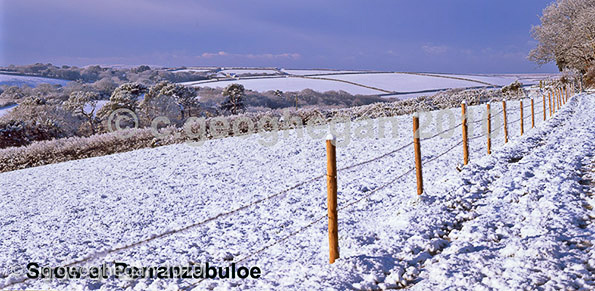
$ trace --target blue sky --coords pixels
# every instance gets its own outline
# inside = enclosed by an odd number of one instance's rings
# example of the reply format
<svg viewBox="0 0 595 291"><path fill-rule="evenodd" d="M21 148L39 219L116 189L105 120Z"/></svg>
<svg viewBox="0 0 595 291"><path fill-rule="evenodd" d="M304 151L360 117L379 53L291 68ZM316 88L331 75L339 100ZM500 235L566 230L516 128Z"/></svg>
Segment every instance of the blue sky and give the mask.
<svg viewBox="0 0 595 291"><path fill-rule="evenodd" d="M193 1L187 0L103 0L99 1L79 0L0 0L0 65L33 63L37 62L74 65L103 64L186 66L268 66L288 68L323 68L468 73L509 73L556 72L555 65L538 66L526 59L527 54L536 44L530 35L531 26L538 24L541 11L551 1L523 0L439 0L393 1L317 0L283 1L275 0L232 1L228 0Z"/></svg>

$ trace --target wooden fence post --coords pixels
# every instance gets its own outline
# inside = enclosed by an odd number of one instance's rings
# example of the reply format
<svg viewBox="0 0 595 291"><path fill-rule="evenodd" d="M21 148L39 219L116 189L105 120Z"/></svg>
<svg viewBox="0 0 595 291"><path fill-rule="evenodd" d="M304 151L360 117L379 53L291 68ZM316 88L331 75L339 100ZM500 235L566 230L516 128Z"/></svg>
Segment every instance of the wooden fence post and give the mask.
<svg viewBox="0 0 595 291"><path fill-rule="evenodd" d="M546 118L546 102L545 95L546 94L542 95L543 99L542 106L543 104L543 119L545 122Z"/></svg>
<svg viewBox="0 0 595 291"><path fill-rule="evenodd" d="M557 104L557 110L555 111L559 111L561 107L561 93L562 91L561 90L563 89L559 88L558 89Z"/></svg>
<svg viewBox="0 0 595 291"><path fill-rule="evenodd" d="M466 103L464 100L461 105L462 113L462 131L463 147L464 165L467 165L469 160L468 138L467 117L467 112Z"/></svg>
<svg viewBox="0 0 595 291"><path fill-rule="evenodd" d="M327 156L327 193L328 223L329 245L329 261L332 265L339 256L338 231L337 202L337 180L336 157L335 136L329 135L326 140Z"/></svg>
<svg viewBox="0 0 595 291"><path fill-rule="evenodd" d="M423 192L423 183L422 170L421 155L420 142L419 121L419 117L418 113L414 113L413 118L413 130L414 142L415 162L416 168L417 188L417 192L420 196Z"/></svg>
<svg viewBox="0 0 595 291"><path fill-rule="evenodd" d="M490 103L487 103L487 153L490 154L491 154L491 112Z"/></svg>
<svg viewBox="0 0 595 291"><path fill-rule="evenodd" d="M565 105L568 101L569 97L569 86L566 86L565 89L565 94L566 92L565 99Z"/></svg>
<svg viewBox="0 0 595 291"><path fill-rule="evenodd" d="M558 89L554 90L553 95L553 112L555 115L557 108L557 90Z"/></svg>
<svg viewBox="0 0 595 291"><path fill-rule="evenodd" d="M549 100L549 107L550 119L552 116L552 92L550 92L552 91L548 92Z"/></svg>
<svg viewBox="0 0 595 291"><path fill-rule="evenodd" d="M506 101L504 100L502 101L503 111L503 115L504 131L504 135L505 143L509 142L508 141L508 135L507 120L506 105Z"/></svg>
<svg viewBox="0 0 595 291"><path fill-rule="evenodd" d="M559 109L559 88L557 88L556 91L554 107L554 113L556 113Z"/></svg>
<svg viewBox="0 0 595 291"><path fill-rule="evenodd" d="M534 128L535 124L534 113L534 98L532 98L530 99L531 105L531 124L532 126L530 127Z"/></svg>
<svg viewBox="0 0 595 291"><path fill-rule="evenodd" d="M524 133L524 123L523 106L523 100L520 100L520 135L522 136Z"/></svg>

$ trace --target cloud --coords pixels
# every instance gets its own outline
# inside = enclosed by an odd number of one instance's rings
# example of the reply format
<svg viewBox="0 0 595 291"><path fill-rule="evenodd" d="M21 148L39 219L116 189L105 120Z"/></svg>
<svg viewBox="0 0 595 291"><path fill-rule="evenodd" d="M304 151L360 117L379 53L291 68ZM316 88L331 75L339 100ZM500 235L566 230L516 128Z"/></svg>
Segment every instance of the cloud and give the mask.
<svg viewBox="0 0 595 291"><path fill-rule="evenodd" d="M224 56L228 55L227 53L223 51L220 51L216 53L204 53L200 55L200 57L205 58L210 58L218 56Z"/></svg>
<svg viewBox="0 0 595 291"><path fill-rule="evenodd" d="M420 48L422 48L422 50L429 54L435 55L439 54L443 54L447 52L448 51L448 47L443 45L438 46L432 45L424 45Z"/></svg>
<svg viewBox="0 0 595 291"><path fill-rule="evenodd" d="M206 52L201 54L198 58L208 58L225 57L243 59L291 59L295 60L300 58L302 56L298 53L284 53L274 54L270 53L256 54L249 53L245 54L228 53L224 51L220 51L216 53L212 53Z"/></svg>

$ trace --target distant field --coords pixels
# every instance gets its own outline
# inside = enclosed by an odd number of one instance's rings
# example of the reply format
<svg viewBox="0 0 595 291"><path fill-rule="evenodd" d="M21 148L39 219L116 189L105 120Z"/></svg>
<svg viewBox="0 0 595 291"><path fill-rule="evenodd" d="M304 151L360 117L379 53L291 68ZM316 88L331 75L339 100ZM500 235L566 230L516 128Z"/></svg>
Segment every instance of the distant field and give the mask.
<svg viewBox="0 0 595 291"><path fill-rule="evenodd" d="M220 71L225 74L234 74L238 75L245 74L250 74L271 75L278 75L279 71L271 69L228 69Z"/></svg>
<svg viewBox="0 0 595 291"><path fill-rule="evenodd" d="M317 91L345 91L351 94L372 95L379 95L391 97L411 98L453 88L498 87L507 85L517 80L526 85L533 85L543 79L552 78L555 74L505 74L475 75L428 73L410 73L388 72L358 71L326 70L300 70L282 69L278 71L271 69L235 69L222 71L239 75L244 72L266 75L261 77L244 77L226 78L222 75L223 79L188 82L183 84L195 87L201 87L222 88L233 83L238 83L243 85L248 89L261 92L270 90L293 91L300 91L306 89L311 89Z"/></svg>
<svg viewBox="0 0 595 291"><path fill-rule="evenodd" d="M0 74L0 85L18 86L22 86L26 85L32 87L36 87L37 85L46 83L49 84L65 86L70 81L66 80L57 79L40 77L26 76L15 75L5 74Z"/></svg>
<svg viewBox="0 0 595 291"><path fill-rule="evenodd" d="M6 114L12 109L18 105L15 104L13 105L6 106L4 107L0 107L0 117Z"/></svg>

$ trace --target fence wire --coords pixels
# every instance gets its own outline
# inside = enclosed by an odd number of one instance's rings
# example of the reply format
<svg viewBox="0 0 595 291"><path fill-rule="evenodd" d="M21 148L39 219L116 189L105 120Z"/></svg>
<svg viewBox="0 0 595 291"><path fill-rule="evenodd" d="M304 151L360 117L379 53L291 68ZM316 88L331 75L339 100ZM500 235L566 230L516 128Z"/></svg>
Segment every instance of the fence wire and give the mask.
<svg viewBox="0 0 595 291"><path fill-rule="evenodd" d="M297 188L323 178L327 174L323 174L301 182L273 194L254 201L248 204L189 225L176 230L168 231L143 240L102 252L93 254L65 265L67 267L87 262L97 258L148 243L154 240L176 234L205 224L218 219L229 216L256 205L272 199ZM270 248L281 243L313 226L328 216L325 214L297 230L255 251L236 261L241 262L266 251ZM416 167L411 167L406 171L384 184L370 191L363 196L338 208L337 211L342 211L360 202L392 184L414 171ZM394 150L371 159L338 169L337 172L343 171L364 165L384 158L405 149L414 143L410 142ZM422 165L426 165L436 160L450 152L463 143L459 141L444 152L422 163ZM420 139L422 141L433 139L445 133L462 126L462 122L457 125L426 138ZM26 282L30 279L27 277L20 280L14 281L7 285L3 286L3 288ZM487 117L470 122L472 125L487 120ZM482 137L486 137L487 133L470 138L469 140L474 140ZM205 279L203 279L183 289L188 289L197 285ZM503 124L491 130L494 131L498 130L505 125ZM534 105L544 103L542 98L537 98L543 101L539 103L534 102ZM520 118L513 121L506 122L511 123L520 121ZM503 112L502 108L495 114L499 114ZM528 105L522 107L525 108L531 107L528 101ZM543 110L534 113L543 113Z"/></svg>

